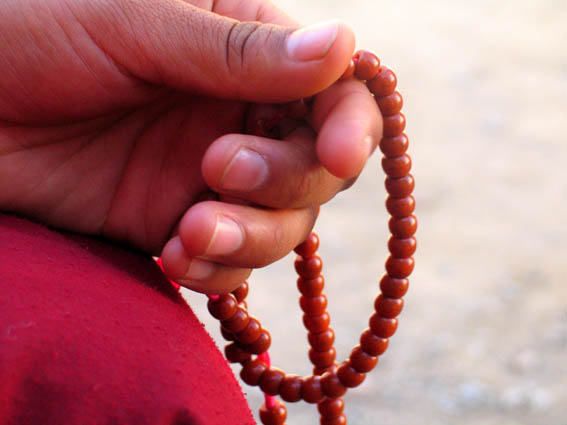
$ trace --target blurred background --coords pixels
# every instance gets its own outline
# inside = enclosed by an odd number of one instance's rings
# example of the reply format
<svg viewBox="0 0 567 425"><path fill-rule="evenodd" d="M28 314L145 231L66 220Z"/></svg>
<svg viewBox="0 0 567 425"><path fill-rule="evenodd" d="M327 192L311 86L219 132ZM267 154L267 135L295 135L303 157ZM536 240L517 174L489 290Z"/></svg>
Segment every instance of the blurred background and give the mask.
<svg viewBox="0 0 567 425"><path fill-rule="evenodd" d="M349 392L345 400L349 425L486 424L567 424L567 170L567 3L563 0L467 1L461 0L397 1L355 0L273 0L305 25L338 17L352 26L357 34L357 47L374 50L397 74L408 124L419 223L416 265L397 332L378 365L361 387ZM339 361L345 358L367 324L383 270L388 234L380 156L374 155L356 185L324 207L316 227L320 236L326 286ZM310 374L307 341L302 327L292 255L276 264L252 274L249 308L273 335L273 363L289 373ZM319 424L314 406L288 404L288 424ZM204 297L186 292L188 299L222 348L217 324L207 316ZM243 387L255 412L262 403L258 388Z"/></svg>

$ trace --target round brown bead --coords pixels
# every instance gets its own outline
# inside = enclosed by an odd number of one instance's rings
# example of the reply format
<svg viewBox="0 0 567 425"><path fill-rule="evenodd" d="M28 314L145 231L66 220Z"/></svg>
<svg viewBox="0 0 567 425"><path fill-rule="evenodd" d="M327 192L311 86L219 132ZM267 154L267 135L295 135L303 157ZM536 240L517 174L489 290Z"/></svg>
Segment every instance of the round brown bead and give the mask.
<svg viewBox="0 0 567 425"><path fill-rule="evenodd" d="M406 121L405 117L403 113L399 112L399 113L389 116L383 118L383 137L393 137L402 134L404 130L406 125Z"/></svg>
<svg viewBox="0 0 567 425"><path fill-rule="evenodd" d="M244 363L240 375L241 379L246 383L251 386L255 386L259 385L260 379L262 375L267 369L266 364L260 360L256 359L254 360L250 360Z"/></svg>
<svg viewBox="0 0 567 425"><path fill-rule="evenodd" d="M322 268L322 262L320 256L313 256L315 257L306 258L298 257L295 262L295 268L298 274L302 277L306 279L313 279L320 275Z"/></svg>
<svg viewBox="0 0 567 425"><path fill-rule="evenodd" d="M390 298L380 294L376 299L374 304L375 310L381 317L390 318L394 318L398 316L401 312L403 308L403 300L399 298Z"/></svg>
<svg viewBox="0 0 567 425"><path fill-rule="evenodd" d="M335 335L333 329L329 327L329 328L321 332L316 333L308 332L308 339L309 343L315 350L320 351L324 351L329 349L333 346L335 339Z"/></svg>
<svg viewBox="0 0 567 425"><path fill-rule="evenodd" d="M398 157L391 158L387 157L382 158L382 167L387 176L396 179L401 178L407 176L411 169L412 164L411 159L407 154L405 154ZM395 197L400 197L396 195Z"/></svg>
<svg viewBox="0 0 567 425"><path fill-rule="evenodd" d="M387 350L389 341L387 338L378 337L372 333L371 329L367 328L362 334L360 338L360 346L364 352L371 356L378 356L382 354Z"/></svg>
<svg viewBox="0 0 567 425"><path fill-rule="evenodd" d="M324 287L324 276L319 276L313 279L306 279L299 277L297 281L297 285L298 289L302 295L310 297L314 297L320 295Z"/></svg>
<svg viewBox="0 0 567 425"><path fill-rule="evenodd" d="M330 315L326 312L321 315L313 316L303 315L303 321L305 328L309 331L313 333L318 333L322 332L328 328L330 321Z"/></svg>
<svg viewBox="0 0 567 425"><path fill-rule="evenodd" d="M252 356L249 352L244 350L238 346L236 342L229 343L225 347L225 356L229 362L234 363L241 363L247 361Z"/></svg>
<svg viewBox="0 0 567 425"><path fill-rule="evenodd" d="M388 67L382 66L379 71L377 75L371 80L367 81L367 85L369 89L375 96L380 97L388 96L394 93L397 83L397 79L394 73Z"/></svg>
<svg viewBox="0 0 567 425"><path fill-rule="evenodd" d="M411 257L415 253L416 249L416 239L413 237L403 239L399 239L391 236L388 242L388 247L390 252L392 256L400 258Z"/></svg>
<svg viewBox="0 0 567 425"><path fill-rule="evenodd" d="M212 316L218 320L225 320L231 318L236 312L238 308L237 300L231 294L225 294L220 296L216 302L209 298L207 305L209 312Z"/></svg>
<svg viewBox="0 0 567 425"><path fill-rule="evenodd" d="M349 359L342 364L338 368L336 373L341 383L345 386L349 388L353 388L359 385L363 382L365 378L365 374L360 373L353 369L351 365Z"/></svg>
<svg viewBox="0 0 567 425"><path fill-rule="evenodd" d="M236 335L236 337L241 343L246 344L250 344L256 341L260 336L262 329L261 325L258 320L254 318L250 318L250 320L245 328Z"/></svg>
<svg viewBox="0 0 567 425"><path fill-rule="evenodd" d="M378 361L378 357L369 355L358 345L352 350L349 358L353 369L360 373L366 373L371 371L376 365Z"/></svg>
<svg viewBox="0 0 567 425"><path fill-rule="evenodd" d="M221 322L222 326L229 331L235 334L239 332L244 329L247 325L250 319L247 311L240 307L239 306L236 312L230 319Z"/></svg>
<svg viewBox="0 0 567 425"><path fill-rule="evenodd" d="M338 365L335 361L332 365L325 367L314 367L313 370L313 374L316 375L322 375L326 372L333 372L336 368Z"/></svg>
<svg viewBox="0 0 567 425"><path fill-rule="evenodd" d="M279 392L282 399L289 402L295 402L300 400L301 398L303 381L301 376L295 375L286 375L282 381L280 385Z"/></svg>
<svg viewBox="0 0 567 425"><path fill-rule="evenodd" d="M351 78L354 74L356 66L353 60L351 59L346 70L344 72L340 78L340 80L343 80Z"/></svg>
<svg viewBox="0 0 567 425"><path fill-rule="evenodd" d="M339 398L328 398L318 404L317 408L321 416L328 419L338 418L342 413L344 409L344 403L343 399Z"/></svg>
<svg viewBox="0 0 567 425"><path fill-rule="evenodd" d="M394 198L403 198L409 196L412 192L414 188L415 183L412 175L408 174L397 178L389 176L385 179L385 187L389 195Z"/></svg>
<svg viewBox="0 0 567 425"><path fill-rule="evenodd" d="M379 145L382 152L386 157L397 157L403 155L407 150L409 143L407 136L403 133L397 136L389 137L383 137L380 142Z"/></svg>
<svg viewBox="0 0 567 425"><path fill-rule="evenodd" d="M328 367L334 364L336 356L336 351L333 346L329 350L323 351L315 351L312 347L309 351L309 358L313 365L320 368L324 367Z"/></svg>
<svg viewBox="0 0 567 425"><path fill-rule="evenodd" d="M302 399L308 403L317 403L321 401L324 397L321 384L321 376L310 376L303 379L302 394Z"/></svg>
<svg viewBox="0 0 567 425"><path fill-rule="evenodd" d="M387 260L385 265L387 273L392 277L397 278L406 278L410 275L413 270L414 266L414 261L412 257L404 258L397 258L390 255Z"/></svg>
<svg viewBox="0 0 567 425"><path fill-rule="evenodd" d="M313 316L321 315L326 311L327 303L327 297L323 294L313 297L300 296L300 306L303 312L308 315Z"/></svg>
<svg viewBox="0 0 567 425"><path fill-rule="evenodd" d="M355 54L355 58L357 58L355 71L354 74L355 77L360 80L369 80L375 77L379 71L380 67L380 62L376 55L370 52L365 50L361 50Z"/></svg>
<svg viewBox="0 0 567 425"><path fill-rule="evenodd" d="M395 92L387 96L376 98L377 103L381 113L384 117L393 115L398 113L401 111L403 104L403 98L399 92L395 91Z"/></svg>
<svg viewBox="0 0 567 425"><path fill-rule="evenodd" d="M346 415L342 413L342 415L336 418L330 419L325 419L321 418L320 423L320 425L346 425L347 423Z"/></svg>
<svg viewBox="0 0 567 425"><path fill-rule="evenodd" d="M260 378L259 385L262 391L267 394L273 396L278 394L280 385L284 378L286 374L281 370L276 368L270 367L262 374Z"/></svg>
<svg viewBox="0 0 567 425"><path fill-rule="evenodd" d="M321 379L321 383L324 395L327 397L334 398L340 397L346 393L347 389L341 382L338 377L334 371L332 372L326 372L322 375Z"/></svg>
<svg viewBox="0 0 567 425"><path fill-rule="evenodd" d="M384 274L380 282L380 288L383 295L392 298L400 298L404 296L407 292L409 285L408 279L397 279Z"/></svg>
<svg viewBox="0 0 567 425"><path fill-rule="evenodd" d="M243 282L239 287L232 292L238 303L242 303L247 296L249 291L249 286L247 282Z"/></svg>
<svg viewBox="0 0 567 425"><path fill-rule="evenodd" d="M221 334L225 340L230 341L235 341L236 339L235 335L226 329L222 326L220 327L221 333Z"/></svg>
<svg viewBox="0 0 567 425"><path fill-rule="evenodd" d="M303 257L310 257L314 256L319 246L319 238L315 233L311 232L308 236L304 242L297 246L294 250L297 254Z"/></svg>
<svg viewBox="0 0 567 425"><path fill-rule="evenodd" d="M284 404L276 400L276 404L272 407L268 408L264 403L259 410L259 415L262 423L265 425L283 425L287 416L286 408Z"/></svg>
<svg viewBox="0 0 567 425"><path fill-rule="evenodd" d="M390 231L394 237L402 239L408 238L414 235L417 229L417 220L415 216L411 215L405 217L394 217L390 218L389 223L388 222Z"/></svg>
<svg viewBox="0 0 567 425"><path fill-rule="evenodd" d="M415 208L415 202L414 197L410 196L403 198L393 198L389 196L386 201L386 206L387 210L392 216L396 218L400 218L409 217L413 212Z"/></svg>
<svg viewBox="0 0 567 425"><path fill-rule="evenodd" d="M268 331L264 329L262 329L260 334L258 338L253 342L251 344L247 344L246 347L247 350L254 354L261 354L268 350L271 344L271 337Z"/></svg>
<svg viewBox="0 0 567 425"><path fill-rule="evenodd" d="M381 317L378 313L374 313L371 317L369 321L370 328L373 334L379 337L384 338L390 338L395 332L397 328L398 320L395 318L387 318Z"/></svg>

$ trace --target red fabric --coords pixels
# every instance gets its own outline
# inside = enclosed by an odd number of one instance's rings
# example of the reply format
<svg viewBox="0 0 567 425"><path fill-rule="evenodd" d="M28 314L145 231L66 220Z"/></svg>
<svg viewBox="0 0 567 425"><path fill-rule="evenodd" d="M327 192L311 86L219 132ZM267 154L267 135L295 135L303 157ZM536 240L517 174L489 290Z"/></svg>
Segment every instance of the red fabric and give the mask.
<svg viewBox="0 0 567 425"><path fill-rule="evenodd" d="M34 223L11 216L0 215L0 425L85 425L253 425L254 421L243 395L226 362L203 327L175 289L167 282L151 259L94 239L54 232Z"/></svg>

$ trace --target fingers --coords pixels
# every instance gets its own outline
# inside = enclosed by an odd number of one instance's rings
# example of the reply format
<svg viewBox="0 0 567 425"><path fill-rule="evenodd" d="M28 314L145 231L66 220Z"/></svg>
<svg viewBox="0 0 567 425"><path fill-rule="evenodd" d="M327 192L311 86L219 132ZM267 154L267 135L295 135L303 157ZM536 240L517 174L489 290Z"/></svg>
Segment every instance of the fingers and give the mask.
<svg viewBox="0 0 567 425"><path fill-rule="evenodd" d="M191 289L208 293L224 293L235 289L247 276L252 268L262 267L283 257L306 238L314 223L317 214L316 209L265 210L247 206L208 201L196 204L189 209L180 222L178 234L167 243L162 252L163 269L168 277Z"/></svg>
<svg viewBox="0 0 567 425"><path fill-rule="evenodd" d="M331 199L349 183L332 175L318 162L315 149L316 135L312 129L304 126L295 130L283 140L277 140L237 134L226 135L216 140L208 149L202 162L202 171L205 181L215 192L241 199L263 206L275 208L302 208L321 205Z"/></svg>
<svg viewBox="0 0 567 425"><path fill-rule="evenodd" d="M322 165L331 173L340 178L346 179L355 177L360 173L365 164L367 159L379 142L382 135L382 118L375 101L364 84L355 80L339 81L316 97L312 117L313 126L318 133L317 144L317 156Z"/></svg>
<svg viewBox="0 0 567 425"><path fill-rule="evenodd" d="M345 24L335 21L298 30L287 27L257 22L243 22L201 9L185 2L173 0L125 0L118 2L97 2L77 7L74 13L99 47L132 75L150 82L184 90L201 92L221 97L263 102L292 100L319 92L338 79L348 64L354 49L354 34Z"/></svg>

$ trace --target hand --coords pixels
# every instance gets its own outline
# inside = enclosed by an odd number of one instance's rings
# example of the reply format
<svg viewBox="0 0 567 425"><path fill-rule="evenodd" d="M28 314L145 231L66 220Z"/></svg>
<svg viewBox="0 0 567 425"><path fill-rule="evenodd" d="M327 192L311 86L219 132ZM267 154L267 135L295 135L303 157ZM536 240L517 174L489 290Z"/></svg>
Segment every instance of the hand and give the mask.
<svg viewBox="0 0 567 425"><path fill-rule="evenodd" d="M351 58L355 40L349 28L338 22L295 32L299 26L267 1L95 0L17 0L0 2L0 198L0 210L20 213L57 227L123 242L156 256L161 252L166 275L200 292L218 293L232 290L255 268L277 260L303 240L313 226L318 206L349 185L360 171L381 135L381 120L374 101L363 84L353 81L336 83ZM243 134L247 109L252 103L285 102L317 94L309 124L298 125L282 142ZM202 201L212 189L221 194L221 201Z"/></svg>

